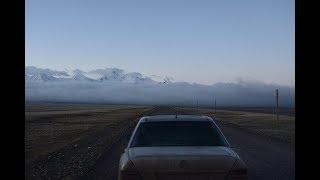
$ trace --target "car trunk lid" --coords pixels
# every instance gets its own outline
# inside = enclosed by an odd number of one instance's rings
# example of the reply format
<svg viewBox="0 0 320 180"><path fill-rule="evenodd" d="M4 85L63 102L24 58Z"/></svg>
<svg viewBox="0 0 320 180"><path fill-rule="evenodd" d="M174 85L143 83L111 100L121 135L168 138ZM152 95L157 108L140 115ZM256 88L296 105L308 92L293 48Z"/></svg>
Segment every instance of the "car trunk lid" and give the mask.
<svg viewBox="0 0 320 180"><path fill-rule="evenodd" d="M227 147L211 147L205 146L207 147L135 147L129 149L129 156L137 169L145 179L178 179L176 180L183 179L225 179L229 171L237 158L235 153Z"/></svg>

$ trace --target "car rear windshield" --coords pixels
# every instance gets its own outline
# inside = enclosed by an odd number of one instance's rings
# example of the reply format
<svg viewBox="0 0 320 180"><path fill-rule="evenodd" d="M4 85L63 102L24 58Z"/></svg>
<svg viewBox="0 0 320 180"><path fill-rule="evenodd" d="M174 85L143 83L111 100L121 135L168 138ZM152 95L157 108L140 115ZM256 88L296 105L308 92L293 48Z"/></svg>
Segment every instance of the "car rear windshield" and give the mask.
<svg viewBox="0 0 320 180"><path fill-rule="evenodd" d="M228 146L226 141L216 126L213 122L191 121L179 122L175 121L170 122L164 121L166 122L144 122L140 124L133 138L131 145L131 147L141 147L164 146Z"/></svg>

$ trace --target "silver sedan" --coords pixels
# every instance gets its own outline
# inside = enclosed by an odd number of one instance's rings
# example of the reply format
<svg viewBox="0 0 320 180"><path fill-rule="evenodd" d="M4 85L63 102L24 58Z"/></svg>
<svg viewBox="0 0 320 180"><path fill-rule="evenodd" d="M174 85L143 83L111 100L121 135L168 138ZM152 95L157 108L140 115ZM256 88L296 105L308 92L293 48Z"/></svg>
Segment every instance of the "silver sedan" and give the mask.
<svg viewBox="0 0 320 180"><path fill-rule="evenodd" d="M141 118L136 127L125 150L120 159L119 167L118 180L196 180L247 179L247 168L245 164L237 154L236 152L231 149L229 144L217 125L212 118L205 116L181 115L161 115L157 116L150 116Z"/></svg>

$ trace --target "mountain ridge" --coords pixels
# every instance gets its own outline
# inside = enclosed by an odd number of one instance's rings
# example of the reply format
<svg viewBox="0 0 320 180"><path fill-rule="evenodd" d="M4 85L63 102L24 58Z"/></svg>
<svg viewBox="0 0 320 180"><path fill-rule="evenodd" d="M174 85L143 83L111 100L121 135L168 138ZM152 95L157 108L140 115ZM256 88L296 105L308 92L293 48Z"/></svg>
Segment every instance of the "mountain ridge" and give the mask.
<svg viewBox="0 0 320 180"><path fill-rule="evenodd" d="M25 77L26 81L44 81L42 82L51 81L63 81L68 80L68 81L72 80L81 81L94 81L98 82L109 81L116 81L128 83L164 83L166 84L171 83L171 78L165 76L161 82L150 77L137 72L130 72L126 73L124 70L116 68L97 69L89 71L83 71L79 69L60 71L48 69L38 68L34 66L26 66L25 71Z"/></svg>

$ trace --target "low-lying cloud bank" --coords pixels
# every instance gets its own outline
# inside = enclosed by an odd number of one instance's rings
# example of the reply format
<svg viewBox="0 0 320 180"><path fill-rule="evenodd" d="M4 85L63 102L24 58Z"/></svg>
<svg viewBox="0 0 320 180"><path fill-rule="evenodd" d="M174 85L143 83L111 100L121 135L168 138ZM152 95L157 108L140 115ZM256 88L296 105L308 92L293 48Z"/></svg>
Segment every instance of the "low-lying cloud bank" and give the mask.
<svg viewBox="0 0 320 180"><path fill-rule="evenodd" d="M183 83L150 83L146 84L140 83L107 82L69 81L36 81L26 80L26 86L25 90L26 96L26 101L66 102L97 103L129 104L150 105L178 105L195 106L198 99L199 106L212 106L215 98L219 106L275 106L275 89L279 88L279 105L285 107L294 107L294 88L292 87L275 85L258 82L250 82L240 81L236 83L217 83L210 86L206 85Z"/></svg>
<svg viewBox="0 0 320 180"><path fill-rule="evenodd" d="M275 106L275 89L279 88L279 106L294 107L294 88L292 87L270 84L249 80L238 79L236 83L218 83L211 85L192 84L184 82L172 82L172 78L162 77L147 76L136 72L132 72L128 73L121 69L113 68L98 69L86 72L81 70L71 70L59 71L28 66L26 70L25 78L26 82L26 101L66 102L85 103L101 103L124 104L155 105L175 105L194 106L198 103L199 106L213 106L215 98L218 106Z"/></svg>

